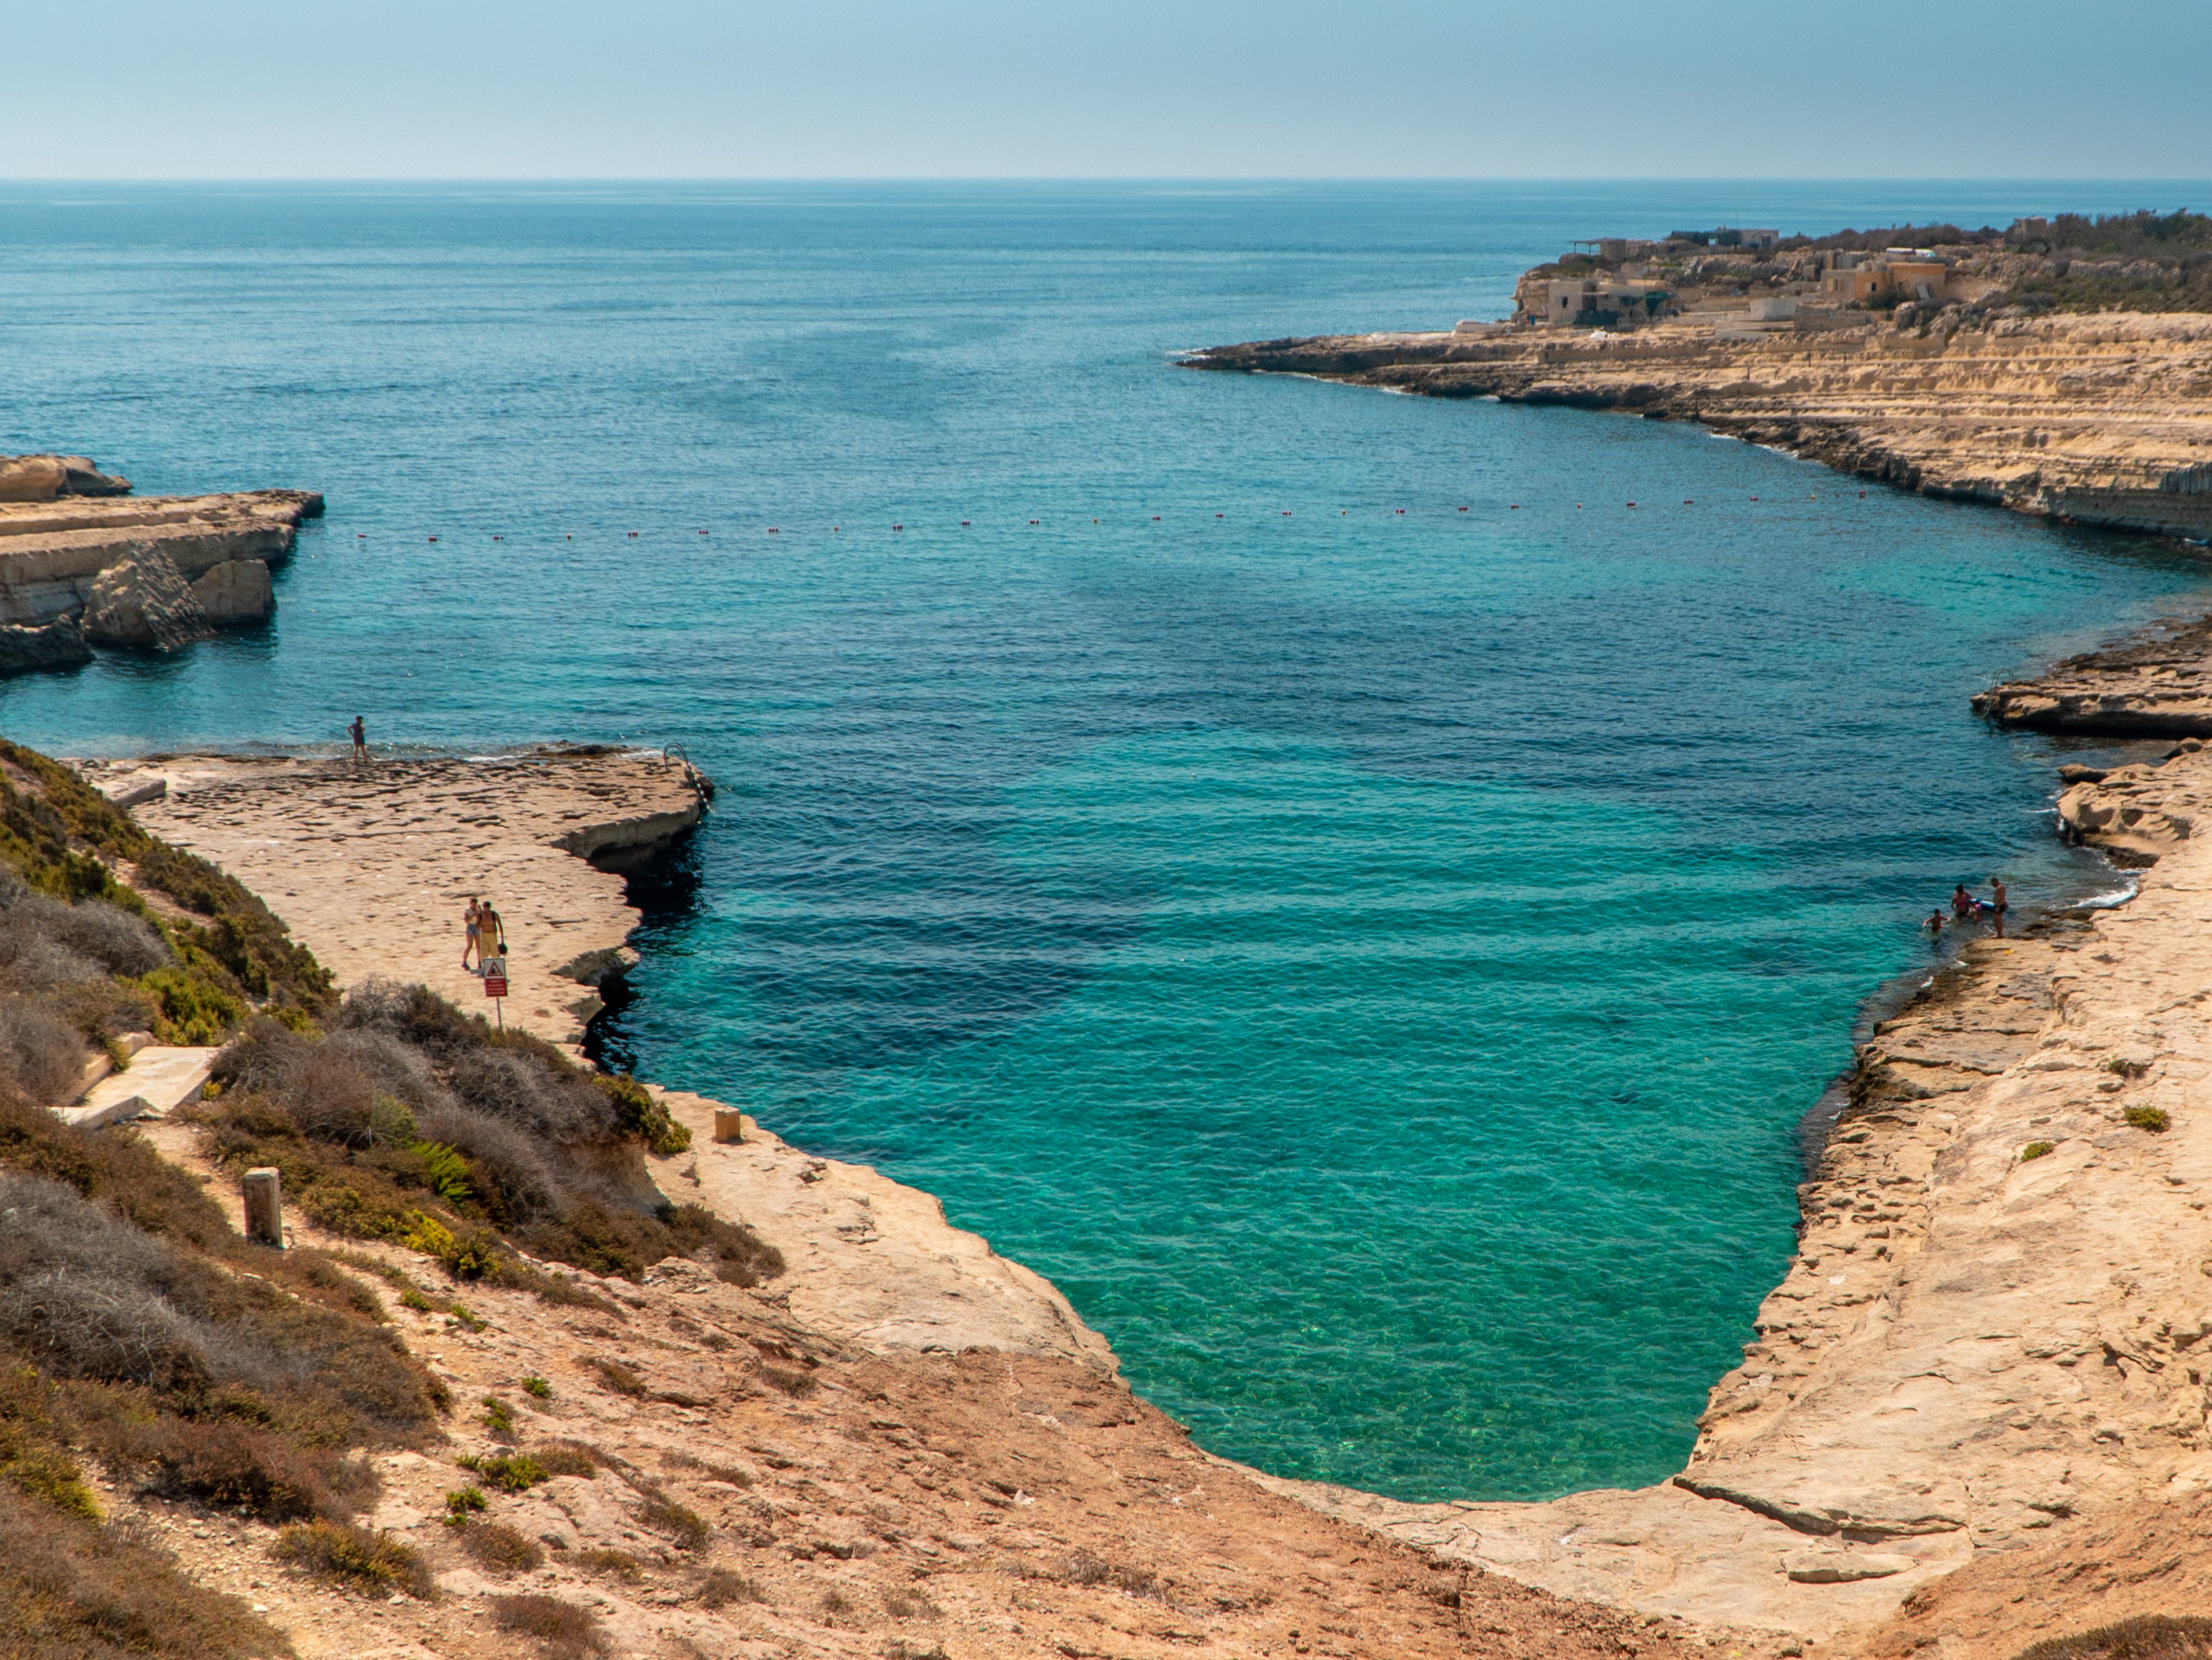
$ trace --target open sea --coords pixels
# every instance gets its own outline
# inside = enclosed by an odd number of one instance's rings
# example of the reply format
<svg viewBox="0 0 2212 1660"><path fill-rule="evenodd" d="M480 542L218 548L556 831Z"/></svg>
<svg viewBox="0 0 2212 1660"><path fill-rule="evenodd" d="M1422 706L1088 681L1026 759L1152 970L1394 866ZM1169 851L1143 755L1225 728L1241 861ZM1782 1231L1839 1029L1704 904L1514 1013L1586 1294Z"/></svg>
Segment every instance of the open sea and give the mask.
<svg viewBox="0 0 2212 1660"><path fill-rule="evenodd" d="M608 1052L653 1079L739 1102L788 1139L934 1191L952 1219L1052 1278L1118 1349L1132 1382L1218 1452L1278 1472L1422 1498L1528 1498L1663 1479L1791 1249L1799 1121L1845 1065L1861 1001L1930 957L1915 923L1957 883L2003 873L2026 907L2117 890L2115 874L2051 838L2053 745L1974 722L1970 692L2148 618L2212 605L2205 562L2188 550L1900 496L1685 426L1179 370L1176 350L1229 340L1502 315L1516 274L1577 237L1745 222L1796 229L2195 204L2212 192L2160 184L249 185L0 185L0 449L86 452L151 494L284 484L325 490L265 634L0 685L0 732L60 753L337 742L356 711L382 745L479 750L556 738L681 745L721 789L684 865L653 885L635 1000L608 1025Z"/></svg>

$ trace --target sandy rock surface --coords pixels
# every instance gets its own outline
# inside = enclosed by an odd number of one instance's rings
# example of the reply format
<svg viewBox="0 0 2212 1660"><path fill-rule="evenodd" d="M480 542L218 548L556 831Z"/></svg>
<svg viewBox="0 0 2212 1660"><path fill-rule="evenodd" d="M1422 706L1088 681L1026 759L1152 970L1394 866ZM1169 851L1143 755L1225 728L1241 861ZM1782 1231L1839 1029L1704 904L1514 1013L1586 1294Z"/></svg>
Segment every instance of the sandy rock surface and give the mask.
<svg viewBox="0 0 2212 1660"><path fill-rule="evenodd" d="M1193 368L1304 374L1425 394L1571 404L1697 422L1892 484L2088 523L2203 538L2212 532L2212 318L2186 313L2107 313L2000 321L1984 330L1923 335L1869 319L1867 326L1737 340L1716 339L1710 324L1681 319L1603 340L1562 330L1523 331L1501 339L1436 334L1321 337L1217 348L1188 360Z"/></svg>
<svg viewBox="0 0 2212 1660"><path fill-rule="evenodd" d="M158 777L167 794L132 810L146 828L213 861L253 889L345 986L376 976L425 982L466 1009L489 1009L483 982L461 966L464 910L471 894L489 897L505 921L510 990L501 1017L556 1042L575 1043L599 1001L592 988L557 971L584 952L619 946L636 921L621 878L564 850L563 842L594 841L603 853L674 833L698 820L705 807L696 778L683 763L638 752L546 751L479 757L375 758L359 767L349 757L166 757L153 762L85 763L86 775L111 793Z"/></svg>
<svg viewBox="0 0 2212 1660"><path fill-rule="evenodd" d="M266 622L276 611L273 588L266 563L256 559L229 560L212 566L191 586L211 624L218 628L249 626Z"/></svg>

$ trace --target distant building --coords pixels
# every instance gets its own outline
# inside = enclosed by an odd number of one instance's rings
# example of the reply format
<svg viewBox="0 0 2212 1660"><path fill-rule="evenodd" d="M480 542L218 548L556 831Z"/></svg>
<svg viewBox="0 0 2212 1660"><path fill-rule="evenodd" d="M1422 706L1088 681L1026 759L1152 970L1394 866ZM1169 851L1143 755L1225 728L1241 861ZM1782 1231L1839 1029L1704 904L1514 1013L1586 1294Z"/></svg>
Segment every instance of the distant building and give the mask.
<svg viewBox="0 0 2212 1660"><path fill-rule="evenodd" d="M1552 279L1541 284L1540 293L1520 295L1526 320L1550 327L1611 328L1632 327L1673 312L1673 294L1659 283L1592 278Z"/></svg>
<svg viewBox="0 0 2212 1660"><path fill-rule="evenodd" d="M1915 253L1908 255L1856 256L1850 265L1829 271L1822 277L1822 297L1844 305L1862 305L1880 295L1894 293L1905 298L1925 301L1941 297L1949 276L1949 266L1940 259Z"/></svg>

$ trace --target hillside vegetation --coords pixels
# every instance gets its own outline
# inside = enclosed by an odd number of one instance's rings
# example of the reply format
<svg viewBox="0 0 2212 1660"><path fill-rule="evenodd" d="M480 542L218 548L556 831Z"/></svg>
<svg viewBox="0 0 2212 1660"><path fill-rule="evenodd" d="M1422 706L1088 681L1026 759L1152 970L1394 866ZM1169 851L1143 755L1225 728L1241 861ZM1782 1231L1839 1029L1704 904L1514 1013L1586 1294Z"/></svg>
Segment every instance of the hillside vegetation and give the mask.
<svg viewBox="0 0 2212 1660"><path fill-rule="evenodd" d="M211 865L149 836L58 762L0 742L0 1622L9 1660L159 1654L196 1658L288 1653L289 1645L239 1600L188 1580L146 1531L106 1515L87 1474L95 1466L127 1490L187 1499L300 1528L301 1560L378 1549L350 1521L377 1496L367 1450L434 1442L451 1401L391 1329L366 1273L395 1277L372 1257L249 1244L211 1194L128 1126L76 1132L48 1110L75 1098L94 1051L134 1031L169 1042L226 1044L208 1100L189 1113L220 1166L277 1165L292 1206L333 1231L425 1251L456 1280L495 1280L551 1299L619 1310L545 1262L632 1276L669 1255L694 1256L741 1285L781 1270L781 1259L748 1231L662 1196L643 1160L684 1146L687 1137L634 1081L594 1076L526 1033L496 1031L421 987L372 983L340 1000L327 974L256 897ZM405 1296L466 1322L464 1304L400 1276ZM372 1568L400 1584L416 1570L397 1560Z"/></svg>

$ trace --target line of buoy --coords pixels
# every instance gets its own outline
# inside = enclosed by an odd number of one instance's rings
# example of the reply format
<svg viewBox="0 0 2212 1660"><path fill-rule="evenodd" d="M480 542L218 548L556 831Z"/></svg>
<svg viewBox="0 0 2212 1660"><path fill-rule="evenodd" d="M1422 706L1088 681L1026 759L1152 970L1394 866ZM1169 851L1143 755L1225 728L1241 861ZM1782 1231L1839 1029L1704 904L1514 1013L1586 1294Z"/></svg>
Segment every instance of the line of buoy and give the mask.
<svg viewBox="0 0 2212 1660"><path fill-rule="evenodd" d="M494 532L489 539L502 543L507 539L504 533ZM624 533L629 539L640 539L641 532L633 530ZM712 535L710 528L698 528L696 533L702 538ZM1164 523L1164 514L1152 514L1149 520L1153 523ZM961 528L972 528L973 520L963 519L958 521ZM1639 508L1639 501L1631 499L1624 503L1627 508ZM1401 507L1393 510L1395 516L1407 516L1408 510ZM1473 511L1470 505L1459 505L1455 511L1464 514ZM1510 511L1522 511L1523 503L1508 503ZM1695 506L1696 498L1684 497L1681 505ZM779 534L781 526L768 526L765 533ZM904 532L903 522L892 524L893 532ZM368 532L356 532L356 540L368 540ZM1747 499L1753 503L1761 503L1763 497L1753 495ZM1026 522L1032 526L1042 525L1041 519L1031 518ZM426 538L428 543L437 543L441 538L434 533ZM1862 500L1867 497L1870 492L1861 489L1856 494ZM1281 517L1293 517L1294 510L1281 510ZM1217 520L1225 520L1225 514L1218 511L1213 515ZM1808 501L1819 501L1818 493L1808 493ZM574 541L574 532L563 534L563 540ZM1584 510L1585 504L1579 502L1574 504L1577 510ZM830 528L834 532L842 532L842 526L834 524ZM1349 509L1340 510L1340 516L1349 517ZM1102 520L1095 516L1091 522L1097 526Z"/></svg>

